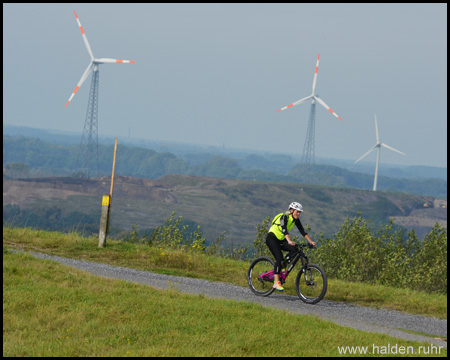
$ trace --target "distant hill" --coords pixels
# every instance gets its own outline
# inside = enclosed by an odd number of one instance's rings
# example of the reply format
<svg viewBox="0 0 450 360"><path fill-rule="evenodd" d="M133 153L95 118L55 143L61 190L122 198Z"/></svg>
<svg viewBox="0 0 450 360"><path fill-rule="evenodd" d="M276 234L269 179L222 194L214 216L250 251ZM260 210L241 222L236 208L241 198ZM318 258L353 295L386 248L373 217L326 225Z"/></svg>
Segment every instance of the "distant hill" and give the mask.
<svg viewBox="0 0 450 360"><path fill-rule="evenodd" d="M175 212L177 217L183 216L183 223L195 228L199 224L208 242L212 241L226 231L226 243L238 246L252 244L256 233L256 226L265 219L285 210L291 201L300 201L306 210L302 216L303 225L311 227L311 235L322 233L330 235L338 231L348 217L354 217L360 212L363 217L370 220L374 228L385 226L391 217L400 218L399 228L415 229L419 236L428 233L436 221L447 227L447 209L442 207L446 202L437 202L432 197L395 193L379 192L293 183L211 178L178 174L165 176L156 180L119 176L115 176L111 213L111 235L119 235L123 230L130 231L135 224L141 232L148 232L160 225ZM3 221L21 226L33 226L64 231L86 229L98 234L102 195L110 190L110 177L91 179L79 179L67 177L14 180L3 179Z"/></svg>
<svg viewBox="0 0 450 360"><path fill-rule="evenodd" d="M170 152L159 152L149 149L118 144L116 170L116 175L156 179L169 174L181 174L231 179L290 182L364 189L371 189L373 185L373 175L356 172L337 166L320 164L316 165L309 165L294 163L291 157L284 155L269 155L239 154L239 159L217 154L185 154L181 158ZM62 144L36 138L3 135L3 154L4 178L20 178L44 176L84 176L77 169L78 146L69 142ZM425 195L446 199L447 195L447 181L439 178L412 177L404 178L380 176L378 180L378 191L401 192L417 195ZM98 145L99 161L99 176L110 175L112 165L113 145ZM420 172L428 175L433 172L425 169Z"/></svg>
<svg viewBox="0 0 450 360"><path fill-rule="evenodd" d="M170 152L189 163L196 165L205 163L214 156L221 156L236 159L238 163L244 170L255 169L274 172L285 176L291 168L300 162L301 154L291 155L252 150L228 148L215 146L206 146L183 143L141 139L128 137L119 137L119 144L153 150L157 152ZM81 133L39 129L27 127L15 126L4 124L3 129L3 134L15 137L22 136L29 138L38 138L48 143L63 145L74 145L79 146L81 138ZM418 165L407 166L403 165L394 165L381 162L379 168L379 175L388 177L401 178L435 178L447 181L447 167L441 167ZM353 160L336 159L316 157L317 164L338 166L353 172L368 174L373 176L375 168L375 162L361 161L356 165ZM110 136L99 136L99 144L104 145L114 144L114 138Z"/></svg>

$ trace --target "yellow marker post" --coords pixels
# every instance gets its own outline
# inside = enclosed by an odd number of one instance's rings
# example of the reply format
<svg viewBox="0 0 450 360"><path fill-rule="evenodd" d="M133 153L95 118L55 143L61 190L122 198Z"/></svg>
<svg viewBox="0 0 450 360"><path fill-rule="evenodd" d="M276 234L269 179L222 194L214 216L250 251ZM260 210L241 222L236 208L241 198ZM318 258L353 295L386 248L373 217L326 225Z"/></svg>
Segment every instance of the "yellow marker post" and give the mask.
<svg viewBox="0 0 450 360"><path fill-rule="evenodd" d="M106 238L108 231L109 227L110 211L112 197L114 177L115 167L116 156L117 144L117 139L116 137L115 144L112 173L111 182L111 188L109 194L105 193L102 199L102 205L101 218L99 236L99 242L98 247L106 247Z"/></svg>
<svg viewBox="0 0 450 360"><path fill-rule="evenodd" d="M103 195L102 202L101 217L99 235L99 242L98 247L105 247L106 245L106 238L108 226L108 222L110 206L110 194L106 193Z"/></svg>
<svg viewBox="0 0 450 360"><path fill-rule="evenodd" d="M105 194L102 199L102 206L109 206L110 204L110 199L109 194Z"/></svg>

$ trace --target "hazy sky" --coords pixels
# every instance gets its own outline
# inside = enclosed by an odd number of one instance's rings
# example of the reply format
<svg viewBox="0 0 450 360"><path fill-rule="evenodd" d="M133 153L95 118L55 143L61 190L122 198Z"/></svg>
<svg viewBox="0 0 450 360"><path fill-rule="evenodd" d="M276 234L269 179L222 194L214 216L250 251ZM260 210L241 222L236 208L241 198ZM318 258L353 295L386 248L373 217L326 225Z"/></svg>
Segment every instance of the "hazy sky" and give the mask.
<svg viewBox="0 0 450 360"><path fill-rule="evenodd" d="M311 94L313 78L318 53L320 57L316 93L342 118L342 122L321 106L316 111L316 156L355 160L376 144L374 114L377 115L381 141L407 154L403 156L383 147L380 162L404 165L447 166L447 4L266 4L3 4L3 122L12 125L82 132L85 118L91 80L89 76L68 106L64 107L90 60L73 12L77 13L95 57L135 60L134 64L105 64L100 66L99 134L117 137L131 137L292 154L302 154L310 110L310 101L280 112L275 111ZM374 152L365 159L375 162Z"/></svg>

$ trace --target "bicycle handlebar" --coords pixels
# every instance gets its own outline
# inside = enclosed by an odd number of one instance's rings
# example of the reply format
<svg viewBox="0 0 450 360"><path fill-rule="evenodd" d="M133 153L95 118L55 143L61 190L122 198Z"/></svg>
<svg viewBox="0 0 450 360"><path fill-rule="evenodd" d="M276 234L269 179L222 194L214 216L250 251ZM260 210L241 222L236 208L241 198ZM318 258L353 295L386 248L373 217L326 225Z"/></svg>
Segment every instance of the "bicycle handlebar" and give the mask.
<svg viewBox="0 0 450 360"><path fill-rule="evenodd" d="M303 244L299 244L299 247L303 249L303 248L307 247L311 249L315 247L315 246L310 243L301 243Z"/></svg>

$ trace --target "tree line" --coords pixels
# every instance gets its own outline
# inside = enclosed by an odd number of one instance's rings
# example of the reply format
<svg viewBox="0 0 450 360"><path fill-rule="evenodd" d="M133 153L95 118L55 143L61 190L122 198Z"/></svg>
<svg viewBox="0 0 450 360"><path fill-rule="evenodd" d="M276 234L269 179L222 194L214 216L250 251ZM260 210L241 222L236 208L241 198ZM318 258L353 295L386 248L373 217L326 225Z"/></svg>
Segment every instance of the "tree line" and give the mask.
<svg viewBox="0 0 450 360"><path fill-rule="evenodd" d="M262 157L251 155L242 160L221 156L205 157L204 162L190 161L189 155L182 159L169 152L157 152L153 150L119 144L117 149L116 170L116 175L156 179L168 174L182 174L232 179L289 182L363 189L371 190L373 183L373 176L354 172L333 165L314 165L298 164L294 166L284 174L280 174L273 159L264 161ZM77 169L77 160L79 149L78 145L59 145L46 142L37 138L15 137L3 135L3 171L4 177L16 178L25 177L52 176L70 176L81 177L85 175ZM404 192L416 195L426 195L442 198L447 198L447 182L442 179L430 179L392 178L379 176L378 183L378 189L382 191ZM114 146L98 145L99 176L111 175Z"/></svg>

